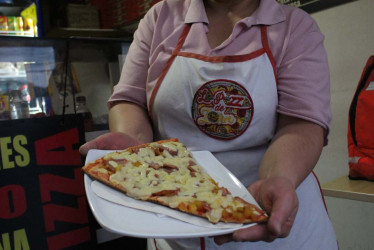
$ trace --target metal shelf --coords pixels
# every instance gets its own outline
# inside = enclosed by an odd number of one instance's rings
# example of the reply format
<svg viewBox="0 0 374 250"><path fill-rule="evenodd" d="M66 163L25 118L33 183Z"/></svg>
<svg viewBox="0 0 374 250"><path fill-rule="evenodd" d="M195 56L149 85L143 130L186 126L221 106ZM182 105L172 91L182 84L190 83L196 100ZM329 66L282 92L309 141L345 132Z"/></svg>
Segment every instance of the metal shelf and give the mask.
<svg viewBox="0 0 374 250"><path fill-rule="evenodd" d="M0 74L0 84L5 81L7 82L10 81L14 80L15 81L26 80L26 73L22 74L12 75L4 75Z"/></svg>

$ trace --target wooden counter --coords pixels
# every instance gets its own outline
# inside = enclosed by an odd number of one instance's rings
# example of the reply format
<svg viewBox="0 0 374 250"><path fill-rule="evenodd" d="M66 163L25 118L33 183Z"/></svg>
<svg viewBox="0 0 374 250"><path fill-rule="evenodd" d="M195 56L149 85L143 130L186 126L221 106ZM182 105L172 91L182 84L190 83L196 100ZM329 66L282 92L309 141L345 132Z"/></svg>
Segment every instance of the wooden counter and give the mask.
<svg viewBox="0 0 374 250"><path fill-rule="evenodd" d="M362 180L349 180L348 176L344 176L322 185L321 186L323 194L326 196L356 200L368 202L374 202L374 182Z"/></svg>

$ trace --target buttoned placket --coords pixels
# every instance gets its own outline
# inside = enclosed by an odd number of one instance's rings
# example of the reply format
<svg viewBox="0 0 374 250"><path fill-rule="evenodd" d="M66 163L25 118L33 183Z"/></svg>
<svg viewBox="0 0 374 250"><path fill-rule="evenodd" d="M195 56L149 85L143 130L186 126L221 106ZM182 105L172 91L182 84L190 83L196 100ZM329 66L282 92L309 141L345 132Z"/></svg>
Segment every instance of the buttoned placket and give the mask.
<svg viewBox="0 0 374 250"><path fill-rule="evenodd" d="M236 23L234 27L232 32L228 38L215 48L210 48L208 55L212 56L216 55L217 51L223 49L231 44L243 31L248 29L255 25L253 25L253 18L249 17L243 19ZM208 23L204 23L204 27L205 33L206 35L209 31L209 25ZM208 40L206 36L206 40L209 45Z"/></svg>

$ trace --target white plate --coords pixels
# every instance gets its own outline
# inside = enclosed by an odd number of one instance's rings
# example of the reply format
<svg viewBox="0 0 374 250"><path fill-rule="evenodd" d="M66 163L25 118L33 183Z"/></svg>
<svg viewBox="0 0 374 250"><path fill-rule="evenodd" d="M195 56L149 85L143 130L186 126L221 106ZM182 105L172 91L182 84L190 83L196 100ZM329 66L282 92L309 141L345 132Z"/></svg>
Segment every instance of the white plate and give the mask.
<svg viewBox="0 0 374 250"><path fill-rule="evenodd" d="M86 193L91 209L96 219L101 226L107 230L118 234L135 237L144 238L187 238L211 236L220 235L230 233L238 229L248 227L255 224L239 225L237 227L225 228L203 227L178 220L170 217L157 215L158 214L128 207L111 202L96 195L90 185L95 181L86 174L84 178ZM255 200L239 180L230 172L208 151L193 151L192 153L197 162L222 186L226 187L234 196L238 196L249 202L258 206ZM103 150L90 150L86 158L86 163L90 162L105 155L111 151ZM108 187L107 186L109 192L118 192Z"/></svg>

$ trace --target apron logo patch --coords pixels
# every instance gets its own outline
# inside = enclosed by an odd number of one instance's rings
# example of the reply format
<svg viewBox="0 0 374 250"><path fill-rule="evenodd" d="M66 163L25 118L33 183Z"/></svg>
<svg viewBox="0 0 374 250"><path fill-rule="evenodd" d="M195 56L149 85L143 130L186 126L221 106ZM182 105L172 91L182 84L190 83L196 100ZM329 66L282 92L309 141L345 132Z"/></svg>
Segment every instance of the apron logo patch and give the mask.
<svg viewBox="0 0 374 250"><path fill-rule="evenodd" d="M219 139L228 140L236 138L242 134L248 127L252 119L253 113L253 103L249 94L245 88L238 83L230 80L220 80L209 81L199 88L195 94L192 105L192 116L196 125L198 126L200 130L209 136Z"/></svg>

